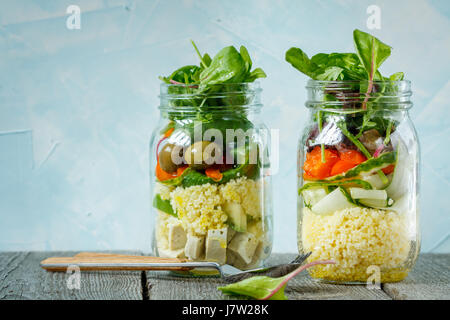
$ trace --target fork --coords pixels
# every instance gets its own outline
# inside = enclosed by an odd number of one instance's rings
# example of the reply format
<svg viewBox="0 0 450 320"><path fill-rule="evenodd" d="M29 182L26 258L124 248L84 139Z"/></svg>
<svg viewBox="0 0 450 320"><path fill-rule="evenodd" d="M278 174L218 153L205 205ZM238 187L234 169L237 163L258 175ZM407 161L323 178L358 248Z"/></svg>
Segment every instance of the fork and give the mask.
<svg viewBox="0 0 450 320"><path fill-rule="evenodd" d="M200 269L206 271L203 275L219 276L224 280L229 282L241 280L252 276L256 274L277 277L287 274L295 269L302 264L311 253L298 255L292 262L278 265L247 270L241 270L228 264L222 265L215 262L191 262L184 259L168 258L145 256L99 253L82 252L72 257L52 257L41 261L40 266L48 271L65 271L71 266L77 266L80 270L89 271L116 270L140 270L145 271L150 270L157 271L161 270L172 271L187 271L194 272Z"/></svg>

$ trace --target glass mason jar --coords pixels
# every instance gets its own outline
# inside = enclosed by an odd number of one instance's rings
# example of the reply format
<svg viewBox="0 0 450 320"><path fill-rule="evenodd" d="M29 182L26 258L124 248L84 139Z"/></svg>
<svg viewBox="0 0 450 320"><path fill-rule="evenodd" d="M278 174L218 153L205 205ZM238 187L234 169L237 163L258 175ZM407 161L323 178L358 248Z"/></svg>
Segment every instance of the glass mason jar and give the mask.
<svg viewBox="0 0 450 320"><path fill-rule="evenodd" d="M416 132L407 112L412 107L410 81L376 81L372 82L344 81L331 82L310 80L307 85L308 97L305 105L309 110L309 121L298 144L298 247L300 253L312 252L309 261L334 259L335 264L319 266L309 269L312 277L320 280L343 283L354 283L370 281L383 282L393 282L403 280L415 263L420 247L418 216L418 184L419 147Z"/></svg>
<svg viewBox="0 0 450 320"><path fill-rule="evenodd" d="M272 246L272 210L268 155L270 138L266 127L260 120L261 103L260 98L261 89L258 83L241 83L237 84L219 84L210 86L202 93L192 94L192 86L173 84L162 84L160 94L160 121L152 136L150 144L150 171L152 206L154 225L152 250L154 254L161 257L182 258L192 261L208 261L233 265L241 270L259 267L270 254Z"/></svg>

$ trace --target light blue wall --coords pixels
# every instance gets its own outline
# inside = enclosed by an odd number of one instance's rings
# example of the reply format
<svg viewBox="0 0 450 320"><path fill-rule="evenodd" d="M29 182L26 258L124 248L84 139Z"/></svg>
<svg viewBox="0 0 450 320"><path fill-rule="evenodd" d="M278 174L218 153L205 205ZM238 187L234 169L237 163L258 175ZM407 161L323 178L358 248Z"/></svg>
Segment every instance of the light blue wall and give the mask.
<svg viewBox="0 0 450 320"><path fill-rule="evenodd" d="M262 81L265 108L264 117L269 127L281 129L281 171L274 178L275 226L275 251L296 251L296 194L295 153L297 137L305 120L305 78L284 61L284 53L290 46L298 46L310 53L353 50L351 32L355 27L366 31L367 5L374 4L381 6L382 28L372 32L395 49L383 68L385 74L403 70L413 85L415 106L412 111L422 145L422 183L421 222L423 237L423 251L450 252L450 172L449 168L450 102L450 2L446 0L363 1L359 0L311 1L288 0L210 1L128 1L124 0L16 1L2 0L0 4L0 250L66 250L149 249L151 221L149 214L148 139L158 117L158 75L166 74L177 66L198 62L188 39L194 39L201 50L213 53L227 45L246 45L255 61L269 76ZM71 3L81 7L81 30L67 30L65 10Z"/></svg>

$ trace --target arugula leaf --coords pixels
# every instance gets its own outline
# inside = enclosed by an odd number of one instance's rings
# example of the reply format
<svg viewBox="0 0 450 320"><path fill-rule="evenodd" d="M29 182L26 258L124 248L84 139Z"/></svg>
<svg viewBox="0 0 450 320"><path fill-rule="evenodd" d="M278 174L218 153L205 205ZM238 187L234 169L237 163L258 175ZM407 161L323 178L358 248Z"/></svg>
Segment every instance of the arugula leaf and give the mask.
<svg viewBox="0 0 450 320"><path fill-rule="evenodd" d="M206 68L208 67L208 63L204 61L204 60L197 47L193 40L190 40L192 45L193 45L194 49L196 52L201 62L200 64L202 69ZM210 56L206 54L208 58Z"/></svg>
<svg viewBox="0 0 450 320"><path fill-rule="evenodd" d="M161 80L169 84L172 83L171 80L179 83L187 84L194 83L195 81L194 77L197 72L201 70L201 68L197 66L193 65L187 65L176 70L168 77L160 77L160 81Z"/></svg>
<svg viewBox="0 0 450 320"><path fill-rule="evenodd" d="M303 271L310 267L321 264L333 264L336 262L329 260L325 260L323 261L315 261L301 266L290 273L282 277L275 278L264 276L255 276L226 286L218 287L219 290L226 294L233 295L242 295L261 300L287 300L287 299L284 293L285 288L289 280L290 280Z"/></svg>
<svg viewBox="0 0 450 320"><path fill-rule="evenodd" d="M363 133L364 132L371 129L375 128L377 125L377 123L373 121L372 122L373 112L372 110L368 110L367 112L363 114L363 117L361 126L359 127L359 131L357 135L354 137L357 139L359 139Z"/></svg>

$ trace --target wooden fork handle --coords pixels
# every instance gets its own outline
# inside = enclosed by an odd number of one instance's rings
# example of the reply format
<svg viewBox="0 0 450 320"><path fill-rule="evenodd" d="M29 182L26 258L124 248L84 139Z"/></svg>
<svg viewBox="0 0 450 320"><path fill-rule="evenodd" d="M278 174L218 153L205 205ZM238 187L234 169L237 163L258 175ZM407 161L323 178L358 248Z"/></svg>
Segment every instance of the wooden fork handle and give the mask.
<svg viewBox="0 0 450 320"><path fill-rule="evenodd" d="M41 261L41 267L49 271L66 271L69 266L76 266L82 270L89 271L112 270L169 270L184 271L191 270L193 267L182 266L182 264L188 261L184 259L153 257L151 256L140 256L113 254L91 253L82 253L72 257L52 257Z"/></svg>

